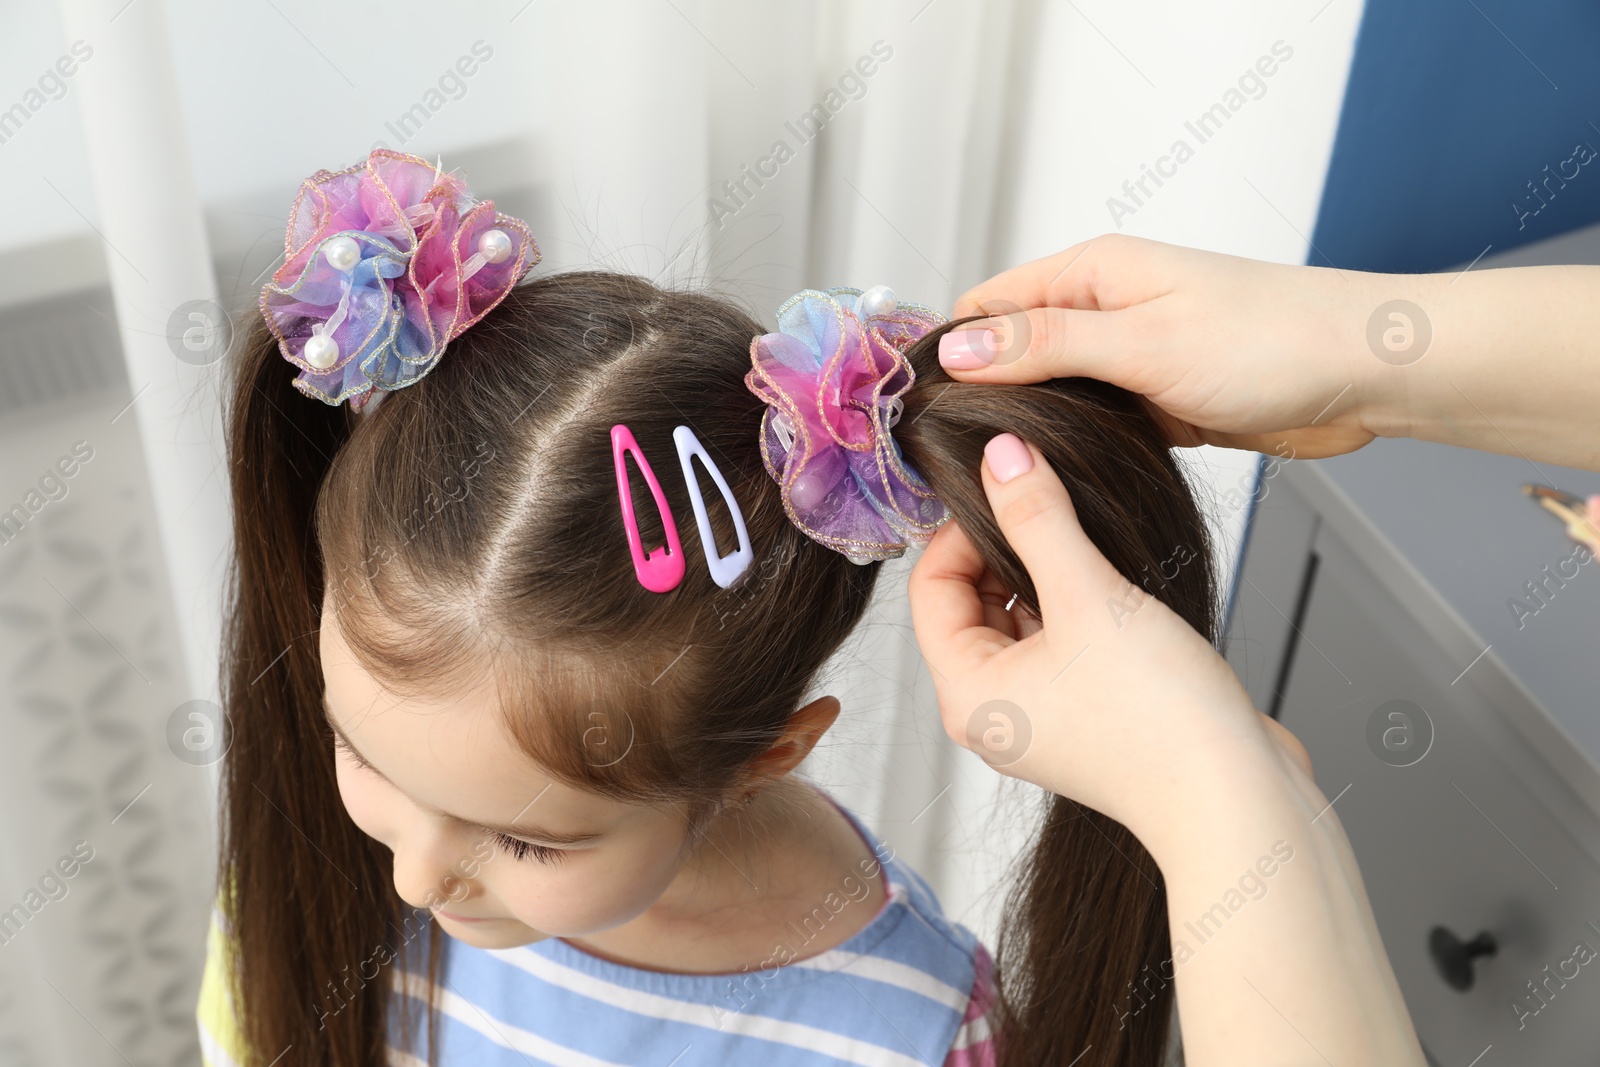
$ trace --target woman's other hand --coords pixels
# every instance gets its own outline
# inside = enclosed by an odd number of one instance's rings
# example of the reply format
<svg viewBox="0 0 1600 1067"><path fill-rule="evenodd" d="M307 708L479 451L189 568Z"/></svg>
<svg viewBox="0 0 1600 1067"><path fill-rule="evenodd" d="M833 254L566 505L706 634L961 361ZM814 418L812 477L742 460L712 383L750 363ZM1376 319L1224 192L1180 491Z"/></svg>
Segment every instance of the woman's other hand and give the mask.
<svg viewBox="0 0 1600 1067"><path fill-rule="evenodd" d="M1066 488L1038 450L1004 433L987 448L982 477L1000 528L1034 578L1043 619L1034 620L1004 606L1010 594L1002 590L958 525L947 523L925 548L911 575L909 588L916 636L932 671L946 733L999 770L1093 807L1127 825L1161 861L1161 844L1186 793L1216 770L1231 776L1244 763L1270 767L1287 757L1308 772L1305 751L1289 733L1257 712L1233 671L1205 638L1165 605L1125 579L1096 548L1079 525Z"/></svg>
<svg viewBox="0 0 1600 1067"><path fill-rule="evenodd" d="M1424 1058L1384 949L1353 854L1333 807L1312 780L1305 750L1283 727L1255 711L1234 673L1201 634L1119 574L1079 527L1069 494L1040 451L1005 433L987 447L981 478L1001 530L1034 580L1041 618L1021 619L958 526L949 522L932 538L912 572L909 587L915 631L933 677L943 723L950 736L999 770L1090 806L1132 829L1156 860L1164 877L1185 1061L1193 1067L1243 1067L1296 1061L1422 1066ZM1177 942L1185 923L1214 911L1218 899L1268 859L1268 852L1283 859L1267 892L1201 948Z"/></svg>

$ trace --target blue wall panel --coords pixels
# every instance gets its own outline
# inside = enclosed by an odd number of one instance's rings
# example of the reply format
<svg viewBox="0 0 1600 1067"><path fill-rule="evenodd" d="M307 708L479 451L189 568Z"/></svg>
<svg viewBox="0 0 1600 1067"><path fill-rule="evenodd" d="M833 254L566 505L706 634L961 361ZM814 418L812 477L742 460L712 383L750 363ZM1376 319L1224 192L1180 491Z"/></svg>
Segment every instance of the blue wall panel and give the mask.
<svg viewBox="0 0 1600 1067"><path fill-rule="evenodd" d="M1471 261L1491 245L1495 253L1600 221L1600 1L1584 0L1369 0L1363 16L1308 262L1354 269L1401 272L1440 270Z"/></svg>

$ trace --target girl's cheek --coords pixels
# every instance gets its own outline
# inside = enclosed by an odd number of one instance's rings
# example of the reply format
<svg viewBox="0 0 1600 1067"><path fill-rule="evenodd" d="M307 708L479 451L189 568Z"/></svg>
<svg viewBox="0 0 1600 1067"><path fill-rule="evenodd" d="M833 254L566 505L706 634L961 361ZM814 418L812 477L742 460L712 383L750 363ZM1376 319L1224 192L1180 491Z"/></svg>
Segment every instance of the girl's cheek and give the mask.
<svg viewBox="0 0 1600 1067"><path fill-rule="evenodd" d="M675 857L658 854L652 843L615 843L602 847L603 855L589 854L565 869L547 869L529 861L518 862L505 855L494 862L507 864L495 890L509 911L526 925L554 937L579 937L595 935L630 921L647 911L672 882L678 867Z"/></svg>

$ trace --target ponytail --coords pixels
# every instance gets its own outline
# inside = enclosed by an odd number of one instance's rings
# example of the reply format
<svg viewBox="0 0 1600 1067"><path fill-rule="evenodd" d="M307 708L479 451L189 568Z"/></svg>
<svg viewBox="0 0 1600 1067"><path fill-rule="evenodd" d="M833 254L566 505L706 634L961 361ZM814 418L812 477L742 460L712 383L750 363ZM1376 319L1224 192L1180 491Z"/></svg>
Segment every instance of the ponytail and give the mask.
<svg viewBox="0 0 1600 1067"><path fill-rule="evenodd" d="M240 1067L262 1067L278 1061L317 1067L373 1067L386 1061L389 960L406 954L416 933L427 928L430 977L437 977L440 933L435 923L411 914L392 888L391 855L348 820L338 794L329 733L321 709L322 675L317 644L324 577L312 525L318 494L357 417L347 409L314 401L292 388L293 370L258 316L229 371L224 414L232 491L234 554L227 583L222 689L229 738L221 775L218 901L234 946L232 999L245 1055ZM402 1032L412 1032L411 998L402 998ZM436 1036L429 1029L430 1061Z"/></svg>
<svg viewBox="0 0 1600 1067"><path fill-rule="evenodd" d="M1033 582L995 523L979 474L985 443L997 433L1010 431L1039 447L1066 485L1085 534L1123 575L1166 604L1214 643L1217 608L1206 524L1159 428L1134 394L1084 377L1017 387L957 382L944 373L937 360L938 337L959 324L953 322L919 340L906 354L918 374L895 436L907 460L929 483L994 574L1037 616L1039 608ZM1051 796L1032 848L1019 870L996 947L999 1063L1006 1065L1075 1064L1079 1067L1157 1067L1165 1061L1174 996L1164 881L1152 857L1124 825L1065 797ZM1186 561L1169 580L1166 567L1175 556Z"/></svg>

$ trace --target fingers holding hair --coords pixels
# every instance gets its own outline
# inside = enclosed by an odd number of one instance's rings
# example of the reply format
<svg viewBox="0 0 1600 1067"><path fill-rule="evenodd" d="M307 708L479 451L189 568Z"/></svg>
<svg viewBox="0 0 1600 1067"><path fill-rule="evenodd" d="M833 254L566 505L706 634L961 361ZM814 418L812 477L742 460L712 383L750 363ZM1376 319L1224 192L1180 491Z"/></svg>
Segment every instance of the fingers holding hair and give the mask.
<svg viewBox="0 0 1600 1067"><path fill-rule="evenodd" d="M961 381L1022 384L1056 378L1080 376L1093 377L1139 391L1152 360L1153 317L1147 308L1137 307L1114 311L1097 311L1042 306L1025 310L1013 307L990 317L956 326L939 339L940 366Z"/></svg>
<svg viewBox="0 0 1600 1067"><path fill-rule="evenodd" d="M1065 485L1037 447L1009 433L1001 433L986 445L981 477L998 526L1034 582L1044 628L1065 638L1082 627L1075 621L1087 617L1082 608L1085 603L1101 604L1127 583L1083 531Z"/></svg>
<svg viewBox="0 0 1600 1067"><path fill-rule="evenodd" d="M1147 371L1164 350L1158 330L1163 319L1150 302L1170 291L1170 245L1109 233L999 274L963 294L954 306L954 318L983 314L989 317L952 329L940 341L940 363L958 379L984 382L1031 383L1054 377L1089 376L1143 393L1155 385Z"/></svg>
<svg viewBox="0 0 1600 1067"><path fill-rule="evenodd" d="M1086 640L1085 621L1100 615L1082 610L1084 604L1101 604L1121 594L1127 582L1083 532L1066 488L1038 448L1009 433L1001 433L986 445L981 477L998 526L1034 583L1044 631L1066 640ZM985 657L1038 629L1015 618L1000 620L1004 610L994 607L993 579L969 538L950 522L929 543L909 578L913 620L919 643L931 662L951 658L958 670L972 669Z"/></svg>
<svg viewBox="0 0 1600 1067"><path fill-rule="evenodd" d="M987 573L982 558L960 527L953 521L942 526L926 546L907 580L914 629L918 644L930 664L944 666L938 671L964 674L976 669L987 655L1013 641L1007 633L993 626L979 588Z"/></svg>

